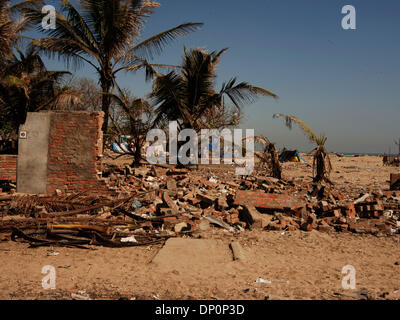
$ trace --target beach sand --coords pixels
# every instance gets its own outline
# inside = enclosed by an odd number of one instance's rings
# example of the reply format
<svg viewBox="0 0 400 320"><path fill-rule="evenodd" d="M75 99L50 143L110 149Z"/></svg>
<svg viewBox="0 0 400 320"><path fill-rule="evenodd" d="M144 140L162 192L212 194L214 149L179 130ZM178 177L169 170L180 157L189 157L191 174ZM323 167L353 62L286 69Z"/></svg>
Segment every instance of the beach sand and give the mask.
<svg viewBox="0 0 400 320"><path fill-rule="evenodd" d="M400 258L399 235L381 237L346 233L329 233L296 231L292 232L272 231L248 231L235 235L216 228L211 229L197 236L212 242L213 249L209 253L188 244L182 257L177 249L176 264L172 258L157 264L152 262L161 249L161 245L117 249L98 247L93 250L54 248L59 254L55 256L48 256L49 248L28 249L28 244L4 241L0 243L0 299L71 299L71 294L79 294L95 299L301 299L400 299ZM370 156L356 157L339 157L331 155L333 169L331 179L337 186L355 194L379 189L388 190L390 173L398 173L400 168L382 167L382 158ZM283 172L286 178L300 178L311 182L312 168L302 163L284 163ZM56 290L46 290L42 288L42 268L46 265L54 266L56 271ZM353 265L356 271L356 288L347 290L342 289L342 268L347 265ZM233 261L229 246L231 241L238 241L242 247L245 260ZM258 277L271 282L257 284ZM312 165L312 158L305 156L306 161Z"/></svg>

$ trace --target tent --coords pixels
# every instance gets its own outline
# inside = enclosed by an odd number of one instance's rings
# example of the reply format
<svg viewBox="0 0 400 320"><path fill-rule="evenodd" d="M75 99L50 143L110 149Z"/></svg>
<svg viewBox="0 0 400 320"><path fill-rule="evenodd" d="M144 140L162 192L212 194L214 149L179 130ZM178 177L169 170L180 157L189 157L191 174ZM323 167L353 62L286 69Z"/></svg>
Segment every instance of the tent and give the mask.
<svg viewBox="0 0 400 320"><path fill-rule="evenodd" d="M297 150L289 150L283 149L279 156L279 161L282 162L298 162L307 163Z"/></svg>

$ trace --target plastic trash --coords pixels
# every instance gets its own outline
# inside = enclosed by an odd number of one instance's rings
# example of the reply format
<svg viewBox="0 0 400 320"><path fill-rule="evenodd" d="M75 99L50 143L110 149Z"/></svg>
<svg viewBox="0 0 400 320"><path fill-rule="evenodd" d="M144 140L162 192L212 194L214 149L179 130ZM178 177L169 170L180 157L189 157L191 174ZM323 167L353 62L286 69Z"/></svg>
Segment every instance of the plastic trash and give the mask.
<svg viewBox="0 0 400 320"><path fill-rule="evenodd" d="M111 150L117 153L125 153L118 144L114 142L112 145L111 149L113 149Z"/></svg>
<svg viewBox="0 0 400 320"><path fill-rule="evenodd" d="M218 183L218 180L213 177L212 176L209 180L209 182L214 183Z"/></svg>
<svg viewBox="0 0 400 320"><path fill-rule="evenodd" d="M90 296L84 291L79 291L78 294L72 293L71 294L71 298L74 300L91 300Z"/></svg>
<svg viewBox="0 0 400 320"><path fill-rule="evenodd" d="M123 151L123 152L128 153L132 153L132 152L129 147L126 143L122 143L121 146L121 147Z"/></svg>
<svg viewBox="0 0 400 320"><path fill-rule="evenodd" d="M135 211L136 210L142 207L142 203L140 201L136 200L135 199L132 205L132 207Z"/></svg>
<svg viewBox="0 0 400 320"><path fill-rule="evenodd" d="M121 238L121 242L127 243L126 242L136 243L137 241L133 235L132 236L123 238Z"/></svg>
<svg viewBox="0 0 400 320"><path fill-rule="evenodd" d="M147 186L148 186L153 189L159 189L160 187L160 185L156 182L146 182Z"/></svg>
<svg viewBox="0 0 400 320"><path fill-rule="evenodd" d="M261 278L257 278L256 280L256 284L257 283L272 284L272 282Z"/></svg>

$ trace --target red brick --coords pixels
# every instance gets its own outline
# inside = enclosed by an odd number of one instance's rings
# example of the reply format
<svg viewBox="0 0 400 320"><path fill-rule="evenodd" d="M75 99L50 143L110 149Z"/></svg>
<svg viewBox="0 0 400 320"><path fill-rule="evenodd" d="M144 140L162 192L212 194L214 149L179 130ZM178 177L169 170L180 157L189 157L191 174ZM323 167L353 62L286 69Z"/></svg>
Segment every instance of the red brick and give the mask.
<svg viewBox="0 0 400 320"><path fill-rule="evenodd" d="M9 180L15 183L16 182L17 162L17 156L15 155L0 155L0 180Z"/></svg>
<svg viewBox="0 0 400 320"><path fill-rule="evenodd" d="M283 210L287 208L294 210L304 206L304 204L302 200L298 198L290 196L286 194L275 194L267 193L260 191L242 191L237 191L234 203L236 205L240 205L244 206L248 205L253 206L257 208Z"/></svg>

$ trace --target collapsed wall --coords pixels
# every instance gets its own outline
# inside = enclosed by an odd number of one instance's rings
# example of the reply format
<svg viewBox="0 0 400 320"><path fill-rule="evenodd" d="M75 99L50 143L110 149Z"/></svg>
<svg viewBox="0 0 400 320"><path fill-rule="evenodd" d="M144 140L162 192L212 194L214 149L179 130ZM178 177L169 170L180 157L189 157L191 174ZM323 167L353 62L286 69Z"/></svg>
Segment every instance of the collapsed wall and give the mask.
<svg viewBox="0 0 400 320"><path fill-rule="evenodd" d="M109 191L101 176L101 161L103 137L101 128L104 120L104 112L75 112L67 111L65 112L50 112L28 113L26 123L20 127L17 173L17 192L26 193L52 193L57 189L67 192L82 192L89 191L93 193Z"/></svg>
<svg viewBox="0 0 400 320"><path fill-rule="evenodd" d="M10 181L14 183L16 182L17 155L0 155L0 181Z"/></svg>

